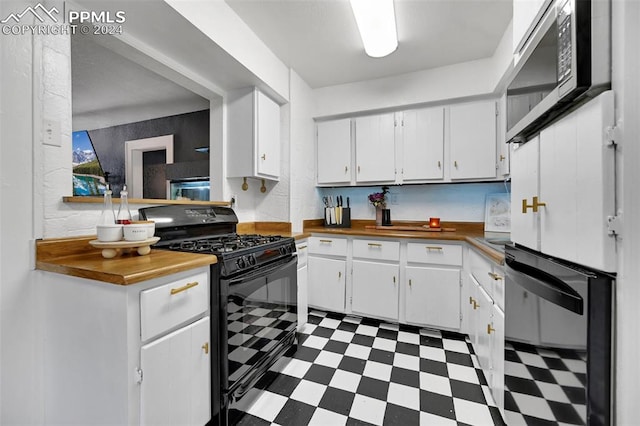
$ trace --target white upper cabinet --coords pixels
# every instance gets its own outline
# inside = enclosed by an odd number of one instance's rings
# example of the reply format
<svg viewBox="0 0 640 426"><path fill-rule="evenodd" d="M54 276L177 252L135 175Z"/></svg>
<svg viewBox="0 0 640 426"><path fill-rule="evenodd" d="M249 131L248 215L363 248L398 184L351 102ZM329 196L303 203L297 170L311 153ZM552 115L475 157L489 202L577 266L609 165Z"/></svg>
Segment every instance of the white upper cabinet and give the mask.
<svg viewBox="0 0 640 426"><path fill-rule="evenodd" d="M393 113L361 117L355 118L355 142L356 164L356 183L377 182L394 182L396 178L395 167L395 122Z"/></svg>
<svg viewBox="0 0 640 426"><path fill-rule="evenodd" d="M317 133L317 184L329 184L340 183L347 184L351 182L352 163L351 158L351 119L342 119L331 121L319 122L316 127Z"/></svg>
<svg viewBox="0 0 640 426"><path fill-rule="evenodd" d="M551 0L513 0L513 18L512 22L513 34L513 49L514 53L518 53L526 42L533 28L538 22L551 2Z"/></svg>
<svg viewBox="0 0 640 426"><path fill-rule="evenodd" d="M443 178L444 162L444 107L419 109L402 112L402 182L420 181Z"/></svg>
<svg viewBox="0 0 640 426"><path fill-rule="evenodd" d="M464 179L489 179L496 178L496 126L497 109L496 102L492 100L453 105L449 107L449 138L450 158L449 163L451 180Z"/></svg>
<svg viewBox="0 0 640 426"><path fill-rule="evenodd" d="M539 192L539 160L540 138L537 136L523 145L512 144L513 150L511 154L511 237L513 241L535 250L539 250L539 214L526 207L532 203L532 196L537 196Z"/></svg>
<svg viewBox="0 0 640 426"><path fill-rule="evenodd" d="M275 102L255 88L249 90L243 89L230 94L227 104L228 112L227 177L253 177L274 180L278 180L280 175L280 106Z"/></svg>

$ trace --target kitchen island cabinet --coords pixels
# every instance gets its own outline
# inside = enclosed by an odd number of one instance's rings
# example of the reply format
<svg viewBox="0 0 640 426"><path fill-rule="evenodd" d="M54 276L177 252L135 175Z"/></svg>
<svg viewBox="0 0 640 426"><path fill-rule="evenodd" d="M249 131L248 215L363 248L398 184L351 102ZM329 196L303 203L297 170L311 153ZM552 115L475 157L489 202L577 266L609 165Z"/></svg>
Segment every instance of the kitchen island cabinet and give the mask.
<svg viewBox="0 0 640 426"><path fill-rule="evenodd" d="M209 309L209 267L203 267L124 286L42 271L42 291L45 309L44 316L45 354L46 364L44 368L46 424L104 424L135 425L144 424L203 425L211 418L210 395L210 377L211 353Z"/></svg>

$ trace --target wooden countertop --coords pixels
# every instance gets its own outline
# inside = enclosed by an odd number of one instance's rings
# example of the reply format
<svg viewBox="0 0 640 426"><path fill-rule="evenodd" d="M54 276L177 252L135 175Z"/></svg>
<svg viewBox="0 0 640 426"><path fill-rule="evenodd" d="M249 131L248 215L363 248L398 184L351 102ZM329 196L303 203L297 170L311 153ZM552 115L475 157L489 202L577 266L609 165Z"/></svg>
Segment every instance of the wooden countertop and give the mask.
<svg viewBox="0 0 640 426"><path fill-rule="evenodd" d="M121 285L128 285L179 272L216 263L217 259L215 255L187 253L156 249L152 249L150 254L141 256L132 251L128 254L124 254L111 259L102 258L101 250L91 246L88 241L95 240L95 235L69 238L44 239L36 241L36 269ZM292 234L290 222L251 222L238 224L237 232L241 234L264 234L291 236L299 239L303 234Z"/></svg>
<svg viewBox="0 0 640 426"><path fill-rule="evenodd" d="M36 269L121 285L128 285L171 274L213 264L217 262L216 256L152 249L150 254L141 256L132 251L128 254L124 254L112 259L106 259L102 257L100 249L93 248L89 243L96 236L70 238L37 240L36 245Z"/></svg>
<svg viewBox="0 0 640 426"><path fill-rule="evenodd" d="M469 243L476 249L493 261L499 264L503 264L505 254L481 243L478 239L484 237L484 222L442 222L442 228L454 228L455 231L430 232L397 230L392 228L386 229L374 229L366 228L375 225L375 221L369 220L352 220L350 228L342 228L324 227L322 219L304 220L303 231L306 235L314 233L329 234L348 236L382 237L391 238L447 240L464 241ZM400 221L394 221L393 225L422 227L428 222Z"/></svg>

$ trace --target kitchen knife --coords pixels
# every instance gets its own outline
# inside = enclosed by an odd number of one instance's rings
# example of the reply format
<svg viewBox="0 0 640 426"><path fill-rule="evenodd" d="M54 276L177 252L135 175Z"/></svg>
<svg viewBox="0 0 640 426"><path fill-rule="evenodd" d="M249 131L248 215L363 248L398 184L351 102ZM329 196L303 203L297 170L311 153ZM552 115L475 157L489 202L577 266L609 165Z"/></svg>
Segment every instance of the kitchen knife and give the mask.
<svg viewBox="0 0 640 426"><path fill-rule="evenodd" d="M338 225L342 224L342 198L341 196L337 196L337 201L336 220Z"/></svg>
<svg viewBox="0 0 640 426"><path fill-rule="evenodd" d="M348 196L347 199L347 208L350 208L350 201Z"/></svg>

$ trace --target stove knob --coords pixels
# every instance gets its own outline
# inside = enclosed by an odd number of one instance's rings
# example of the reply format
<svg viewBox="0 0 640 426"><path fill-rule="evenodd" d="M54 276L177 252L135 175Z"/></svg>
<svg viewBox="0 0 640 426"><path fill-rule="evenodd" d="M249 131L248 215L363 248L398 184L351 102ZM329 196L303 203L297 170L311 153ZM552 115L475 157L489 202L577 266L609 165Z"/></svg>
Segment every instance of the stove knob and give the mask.
<svg viewBox="0 0 640 426"><path fill-rule="evenodd" d="M238 268L242 269L246 267L246 262L244 258L242 257L238 259L236 263L238 267Z"/></svg>
<svg viewBox="0 0 640 426"><path fill-rule="evenodd" d="M279 252L283 255L287 254L286 253L286 247L282 246L284 247L280 247Z"/></svg>
<svg viewBox="0 0 640 426"><path fill-rule="evenodd" d="M249 255L247 259L249 265L254 266L256 263L256 259L254 255Z"/></svg>

